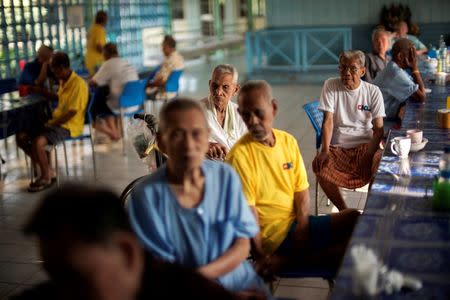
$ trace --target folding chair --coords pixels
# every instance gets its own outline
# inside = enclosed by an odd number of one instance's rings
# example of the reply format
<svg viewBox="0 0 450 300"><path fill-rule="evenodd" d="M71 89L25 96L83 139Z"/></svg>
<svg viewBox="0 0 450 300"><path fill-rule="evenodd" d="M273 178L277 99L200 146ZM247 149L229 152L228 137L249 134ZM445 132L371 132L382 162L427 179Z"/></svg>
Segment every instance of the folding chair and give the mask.
<svg viewBox="0 0 450 300"><path fill-rule="evenodd" d="M146 78L141 80L131 81L126 83L119 99L120 119L121 131L122 135L123 151L123 155L127 154L126 153L125 136L124 118L132 116L136 113L143 113L143 106L145 99L145 87L147 82ZM135 107L137 108L129 112L129 110L125 111L125 109Z"/></svg>
<svg viewBox="0 0 450 300"><path fill-rule="evenodd" d="M323 121L323 112L318 109L319 105L319 100L315 100L302 106L307 115L315 131L316 137L316 154L318 154L321 146L321 128ZM315 195L315 205L316 203L315 212L318 216L319 198L319 189L317 177L315 179L315 186L316 190ZM327 206L331 205L329 199L327 201Z"/></svg>

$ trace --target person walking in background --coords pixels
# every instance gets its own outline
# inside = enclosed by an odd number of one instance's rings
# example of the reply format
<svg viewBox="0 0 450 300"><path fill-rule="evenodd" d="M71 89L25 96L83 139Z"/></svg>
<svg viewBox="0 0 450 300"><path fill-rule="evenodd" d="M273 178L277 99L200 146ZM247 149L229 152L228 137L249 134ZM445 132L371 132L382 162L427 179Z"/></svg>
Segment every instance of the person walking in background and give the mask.
<svg viewBox="0 0 450 300"><path fill-rule="evenodd" d="M99 67L103 61L103 57L102 52L103 48L106 43L106 34L105 27L107 23L107 16L106 12L102 11L98 11L95 17L95 24L92 25L87 34L87 42L85 60L85 66L88 71L90 76L94 75L96 71Z"/></svg>

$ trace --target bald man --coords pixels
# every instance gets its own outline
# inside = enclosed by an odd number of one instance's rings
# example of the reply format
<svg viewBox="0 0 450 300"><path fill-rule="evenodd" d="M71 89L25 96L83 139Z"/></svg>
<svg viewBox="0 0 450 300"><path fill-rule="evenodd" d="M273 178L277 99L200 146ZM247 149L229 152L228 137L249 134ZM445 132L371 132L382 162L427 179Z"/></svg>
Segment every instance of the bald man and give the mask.
<svg viewBox="0 0 450 300"><path fill-rule="evenodd" d="M392 59L387 66L377 77L372 83L378 86L382 92L387 120L392 121L401 122L403 107L407 99L412 99L419 102L424 102L426 97L424 84L417 66L417 57L415 45L409 40L404 38L396 41L392 49Z"/></svg>
<svg viewBox="0 0 450 300"><path fill-rule="evenodd" d="M270 86L264 81L250 81L242 87L238 96L238 110L249 131L233 147L227 156L226 161L233 166L240 176L245 196L259 224L261 230L252 241L252 250L261 275L266 276L276 273L285 266L324 265L331 267L338 267L359 212L353 209L344 209L339 213L322 216L309 216L309 186L306 170L296 139L286 132L272 128L278 107L277 102L273 97Z"/></svg>
<svg viewBox="0 0 450 300"><path fill-rule="evenodd" d="M26 63L22 72L19 79L19 85L24 85L32 87L36 87L32 92L39 92L46 82L47 78L54 78L54 76L51 72L49 66L50 60L52 56L53 52L53 48L42 44L37 53L37 57L33 61Z"/></svg>
<svg viewBox="0 0 450 300"><path fill-rule="evenodd" d="M390 46L390 33L382 29L378 29L373 32L372 37L372 46L373 48L371 53L365 53L365 65L366 71L363 78L365 80L368 82L372 82L375 78L379 72L380 72L385 68L387 64L386 53Z"/></svg>

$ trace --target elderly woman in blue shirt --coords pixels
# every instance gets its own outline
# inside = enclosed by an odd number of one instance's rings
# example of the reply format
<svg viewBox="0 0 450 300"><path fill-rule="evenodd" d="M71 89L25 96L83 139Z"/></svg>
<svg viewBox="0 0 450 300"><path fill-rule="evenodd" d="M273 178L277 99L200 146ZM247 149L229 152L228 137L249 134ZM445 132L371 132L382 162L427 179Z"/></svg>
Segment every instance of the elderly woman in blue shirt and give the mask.
<svg viewBox="0 0 450 300"><path fill-rule="evenodd" d="M174 262L193 268L206 277L216 281L231 291L257 290L271 298L264 284L247 260L250 248L250 239L255 236L259 229L243 195L239 176L227 165L216 161L204 160L208 149L209 130L203 109L197 102L186 99L178 99L168 103L161 111L158 138L158 145L162 151L168 155L167 164L148 176L137 185L128 204L128 209L132 225L143 245L155 255L167 261Z"/></svg>

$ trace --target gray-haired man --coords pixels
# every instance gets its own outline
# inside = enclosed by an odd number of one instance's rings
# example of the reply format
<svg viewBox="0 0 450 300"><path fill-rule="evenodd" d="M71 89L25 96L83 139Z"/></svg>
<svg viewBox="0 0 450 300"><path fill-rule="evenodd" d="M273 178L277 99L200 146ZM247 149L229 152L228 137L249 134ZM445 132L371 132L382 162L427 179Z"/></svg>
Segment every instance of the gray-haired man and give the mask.
<svg viewBox="0 0 450 300"><path fill-rule="evenodd" d="M365 73L365 58L364 53L358 50L345 51L340 56L339 63L340 77L326 80L321 94L319 109L324 112L324 118L322 126L322 149L313 162L313 169L324 192L340 211L347 207L337 187L343 187L352 189L364 186L369 183L376 171L382 152L378 151L380 141L383 135L383 119L385 115L383 99L380 89L376 86L360 79Z"/></svg>
<svg viewBox="0 0 450 300"><path fill-rule="evenodd" d="M219 159L223 159L228 152L237 140L247 132L246 127L237 110L237 105L230 100L236 95L240 88L238 81L238 72L234 66L227 64L222 64L215 67L209 81L209 96L201 100L205 108L208 125L210 129L209 150L207 154L210 158Z"/></svg>

